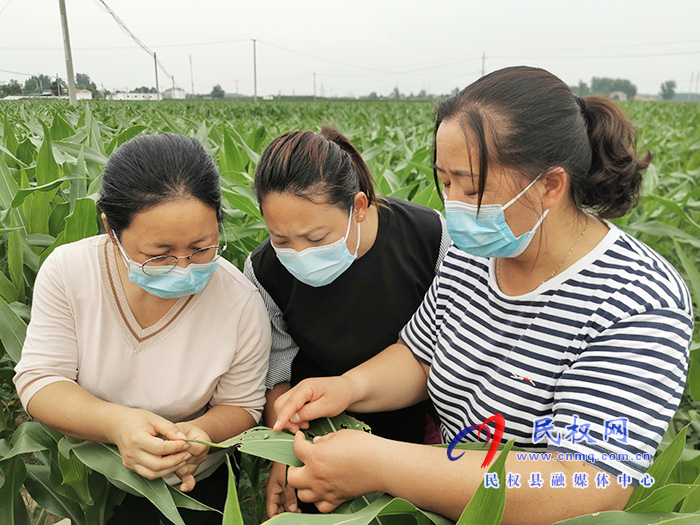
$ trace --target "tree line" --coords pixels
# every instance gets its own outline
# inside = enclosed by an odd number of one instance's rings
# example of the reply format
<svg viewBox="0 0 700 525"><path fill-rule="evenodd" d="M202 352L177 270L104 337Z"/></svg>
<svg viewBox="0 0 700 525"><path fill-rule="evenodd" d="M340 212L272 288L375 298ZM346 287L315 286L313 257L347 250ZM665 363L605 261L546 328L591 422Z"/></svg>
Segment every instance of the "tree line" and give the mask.
<svg viewBox="0 0 700 525"><path fill-rule="evenodd" d="M617 92L621 92L625 94L628 99L633 99L637 93L637 86L627 79L604 77L592 77L590 85L582 80L575 86L571 86L572 89L578 96L583 97L590 95L600 95L608 97ZM670 80L661 84L659 95L663 100L672 100L675 95L675 91L677 86L675 80Z"/></svg>

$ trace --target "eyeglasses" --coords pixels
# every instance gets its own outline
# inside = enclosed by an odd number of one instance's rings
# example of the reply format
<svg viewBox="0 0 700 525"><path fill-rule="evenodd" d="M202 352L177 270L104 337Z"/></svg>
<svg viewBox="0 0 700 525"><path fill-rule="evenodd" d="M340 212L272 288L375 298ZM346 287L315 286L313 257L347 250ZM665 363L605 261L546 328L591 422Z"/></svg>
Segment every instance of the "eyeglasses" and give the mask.
<svg viewBox="0 0 700 525"><path fill-rule="evenodd" d="M179 259L187 259L193 264L206 264L214 262L220 257L227 247L226 233L224 229L223 233L224 241L224 245L213 245L201 248L189 255L184 256L164 255L153 257L147 260L143 263L137 263L133 261L146 275L153 276L159 276L167 274L177 267ZM117 236L117 243L124 256L126 254Z"/></svg>
<svg viewBox="0 0 700 525"><path fill-rule="evenodd" d="M178 264L179 259L187 259L194 264L206 264L216 261L220 256L227 246L214 245L202 248L187 256L182 256L164 255L151 258L140 264L141 269L146 275L153 276L158 276L166 274L172 271Z"/></svg>

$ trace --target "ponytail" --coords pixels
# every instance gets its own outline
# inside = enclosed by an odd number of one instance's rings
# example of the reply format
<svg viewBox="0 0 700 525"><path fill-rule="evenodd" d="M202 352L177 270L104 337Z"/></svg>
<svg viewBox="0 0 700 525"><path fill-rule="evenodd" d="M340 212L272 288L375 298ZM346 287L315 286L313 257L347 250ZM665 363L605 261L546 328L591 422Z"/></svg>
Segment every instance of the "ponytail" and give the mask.
<svg viewBox="0 0 700 525"><path fill-rule="evenodd" d="M360 154L345 136L335 129L327 125L323 125L320 132L320 135L338 146L349 155L359 184L359 190L365 193L370 204L376 204L377 200L374 185L374 181L368 167Z"/></svg>
<svg viewBox="0 0 700 525"><path fill-rule="evenodd" d="M361 191L365 193L370 204L376 204L377 200L373 180L367 166L359 153L344 135L331 127L323 126L319 134L309 131L290 131L275 138L264 151L256 170L254 182L255 190L260 206L268 193L289 193L309 200L320 197L328 204L338 206L347 211L353 207L355 195Z"/></svg>
<svg viewBox="0 0 700 525"><path fill-rule="evenodd" d="M615 218L623 216L636 206L640 195L642 183L642 172L649 166L652 156L649 151L641 160L636 154L636 136L633 126L618 106L608 99L600 96L587 96L582 109L591 149L591 163L587 180L572 187L575 200L579 205L590 209L603 218Z"/></svg>

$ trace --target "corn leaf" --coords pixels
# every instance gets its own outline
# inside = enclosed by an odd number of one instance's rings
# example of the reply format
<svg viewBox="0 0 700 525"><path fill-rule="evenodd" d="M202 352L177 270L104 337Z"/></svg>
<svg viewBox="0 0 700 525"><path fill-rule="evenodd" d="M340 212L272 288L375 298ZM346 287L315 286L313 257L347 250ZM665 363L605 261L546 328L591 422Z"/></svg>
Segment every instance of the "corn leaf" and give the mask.
<svg viewBox="0 0 700 525"><path fill-rule="evenodd" d="M22 347L26 334L27 325L14 311L5 300L0 298L0 341L11 360L15 363L19 361Z"/></svg>
<svg viewBox="0 0 700 525"><path fill-rule="evenodd" d="M166 483L162 479L148 480L125 468L120 455L115 446L97 442L85 441L78 443L67 443L66 449L73 451L78 458L87 466L111 479L118 481L131 489L149 499L169 520L178 525L185 525L177 509Z"/></svg>
<svg viewBox="0 0 700 525"><path fill-rule="evenodd" d="M631 508L637 503L647 498L659 487L665 485L673 469L678 462L683 451L686 439L687 425L678 434L671 443L654 461L647 472L654 480L654 485L647 487L640 485L635 488L626 507L626 510Z"/></svg>
<svg viewBox="0 0 700 525"><path fill-rule="evenodd" d="M227 453L226 459L228 470L228 493L225 505L222 523L222 525L243 525L244 523L238 499L238 496L236 488L236 480L233 472L228 454Z"/></svg>
<svg viewBox="0 0 700 525"><path fill-rule="evenodd" d="M695 490L696 485L671 484L658 488L646 498L627 508L628 511L633 512L672 511L675 507L677 503Z"/></svg>
<svg viewBox="0 0 700 525"><path fill-rule="evenodd" d="M509 440L487 473L496 473L499 481L498 488L487 488L484 483L481 483L457 522L457 525L465 525L478 523L480 525L498 525L501 521L505 505L505 463L508 453L514 444L514 440Z"/></svg>
<svg viewBox="0 0 700 525"><path fill-rule="evenodd" d="M557 522L555 525L662 525L697 525L699 519L697 514L682 514L670 512L651 512L637 513L622 511L606 511Z"/></svg>

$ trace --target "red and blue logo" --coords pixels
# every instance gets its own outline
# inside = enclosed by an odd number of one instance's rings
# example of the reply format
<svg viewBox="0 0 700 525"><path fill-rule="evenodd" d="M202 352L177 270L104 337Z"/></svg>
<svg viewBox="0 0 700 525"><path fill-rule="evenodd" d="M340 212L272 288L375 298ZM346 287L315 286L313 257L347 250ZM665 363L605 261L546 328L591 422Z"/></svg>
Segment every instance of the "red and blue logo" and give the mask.
<svg viewBox="0 0 700 525"><path fill-rule="evenodd" d="M450 443L447 449L447 456L452 461L456 461L464 455L464 452L455 456L452 453L457 444L472 431L477 430L477 440L480 436L483 429L486 435L484 446L490 441L491 443L485 459L480 468L488 467L492 460L501 442L504 430L505 424L504 418L500 413L496 413L483 422L479 425L473 425L464 429L456 435ZM486 425L491 422L495 422L495 430L492 441L491 429Z"/></svg>

